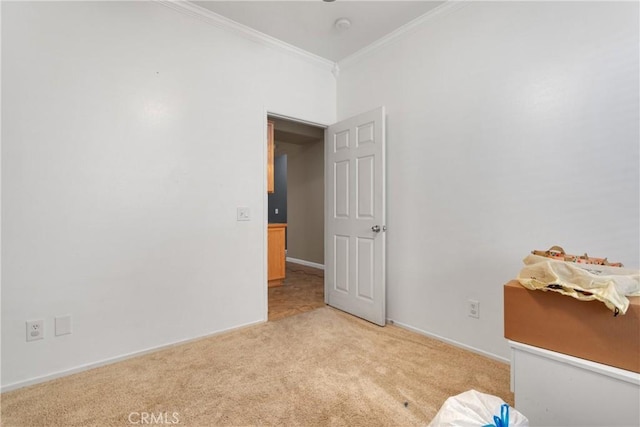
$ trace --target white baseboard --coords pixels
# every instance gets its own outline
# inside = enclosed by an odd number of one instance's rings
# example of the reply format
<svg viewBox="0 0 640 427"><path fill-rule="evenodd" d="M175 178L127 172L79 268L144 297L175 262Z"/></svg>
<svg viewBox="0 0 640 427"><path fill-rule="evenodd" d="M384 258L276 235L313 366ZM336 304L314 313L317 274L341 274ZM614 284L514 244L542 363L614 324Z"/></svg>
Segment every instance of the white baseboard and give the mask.
<svg viewBox="0 0 640 427"><path fill-rule="evenodd" d="M510 364L510 360L492 353L490 353L462 343L423 330L395 321L392 319L387 318L387 323L391 324L410 331L435 339L472 352L492 359L503 363Z"/></svg>
<svg viewBox="0 0 640 427"><path fill-rule="evenodd" d="M237 330L265 322L263 319L258 321L251 322L222 330L209 334L204 335L154 347L90 363L66 370L6 385L0 388L0 392L3 393L28 386L45 382L70 375L103 366L151 353L172 347L215 336L220 334Z"/></svg>
<svg viewBox="0 0 640 427"><path fill-rule="evenodd" d="M322 264L312 262L298 259L289 257L286 257L286 261L289 262L302 265L311 267L323 270L325 269L325 266Z"/></svg>

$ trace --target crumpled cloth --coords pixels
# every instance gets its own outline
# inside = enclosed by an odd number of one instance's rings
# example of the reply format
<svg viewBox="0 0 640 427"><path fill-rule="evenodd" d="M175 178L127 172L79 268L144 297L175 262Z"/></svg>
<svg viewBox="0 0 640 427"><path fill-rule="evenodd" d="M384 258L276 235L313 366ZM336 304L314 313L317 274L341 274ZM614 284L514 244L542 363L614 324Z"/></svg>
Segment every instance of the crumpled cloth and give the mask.
<svg viewBox="0 0 640 427"><path fill-rule="evenodd" d="M597 300L602 302L617 315L619 313L625 314L629 305L628 296L640 296L640 270L636 270L627 268L575 263L556 260L536 255L529 255L523 261L525 265L518 275L517 280L525 287L532 290L554 291L577 299L586 301Z"/></svg>

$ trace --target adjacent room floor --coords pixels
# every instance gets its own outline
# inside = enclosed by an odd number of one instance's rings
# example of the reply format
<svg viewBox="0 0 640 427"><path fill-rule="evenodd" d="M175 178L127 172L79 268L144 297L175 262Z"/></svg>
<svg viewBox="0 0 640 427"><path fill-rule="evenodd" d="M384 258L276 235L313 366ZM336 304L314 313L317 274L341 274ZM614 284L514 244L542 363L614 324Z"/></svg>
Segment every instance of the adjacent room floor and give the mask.
<svg viewBox="0 0 640 427"><path fill-rule="evenodd" d="M287 262L286 267L286 277L282 286L269 289L268 313L268 321L276 320L313 310L324 306L324 271L322 270L297 264Z"/></svg>

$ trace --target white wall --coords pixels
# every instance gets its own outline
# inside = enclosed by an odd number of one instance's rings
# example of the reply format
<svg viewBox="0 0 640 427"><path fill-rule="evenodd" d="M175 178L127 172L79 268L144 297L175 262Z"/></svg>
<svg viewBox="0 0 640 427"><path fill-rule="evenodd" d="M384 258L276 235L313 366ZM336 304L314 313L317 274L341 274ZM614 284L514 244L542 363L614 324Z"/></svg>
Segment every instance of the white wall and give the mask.
<svg viewBox="0 0 640 427"><path fill-rule="evenodd" d="M523 258L531 249L544 249L558 243L571 252L602 256L635 267L639 266L639 85L638 3L586 2L476 2L436 16L393 43L361 59L342 62L338 86L338 120L384 104L387 110L387 243L387 316L403 324L505 358L508 352L503 336L502 285L517 275ZM480 300L480 320L467 317L467 298Z"/></svg>
<svg viewBox="0 0 640 427"><path fill-rule="evenodd" d="M152 2L22 3L2 2L2 384L5 388L56 372L265 319L264 222L264 109L318 123L332 123L335 118L335 81L329 70L237 36ZM639 266L638 3L477 3L436 17L397 42L360 61L343 64L338 86L340 119L385 104L388 115L388 317L412 327L504 357L508 354L502 335L502 284L516 275L526 252L559 243L572 252L586 251ZM25 343L25 320L45 318L45 340ZM74 334L53 338L53 316L72 314ZM481 301L481 320L466 317L467 297ZM253 222L236 223L236 206L250 206Z"/></svg>
<svg viewBox="0 0 640 427"><path fill-rule="evenodd" d="M61 371L266 319L265 235L265 109L320 123L332 123L335 118L335 79L328 68L246 39L156 3L128 2L2 2L2 385L6 388ZM45 319L45 340L29 343L25 342L25 320ZM73 334L53 337L53 317L67 314L73 316ZM253 221L236 222L236 206L250 207Z"/></svg>

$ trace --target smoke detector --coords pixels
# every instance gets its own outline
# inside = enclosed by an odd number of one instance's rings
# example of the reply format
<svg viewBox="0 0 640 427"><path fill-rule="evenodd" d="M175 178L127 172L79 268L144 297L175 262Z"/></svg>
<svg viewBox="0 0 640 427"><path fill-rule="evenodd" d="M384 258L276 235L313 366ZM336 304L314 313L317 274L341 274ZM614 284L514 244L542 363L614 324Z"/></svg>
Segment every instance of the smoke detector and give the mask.
<svg viewBox="0 0 640 427"><path fill-rule="evenodd" d="M340 18L335 21L334 25L336 29L341 30L346 30L350 28L351 26L351 21L347 18Z"/></svg>

